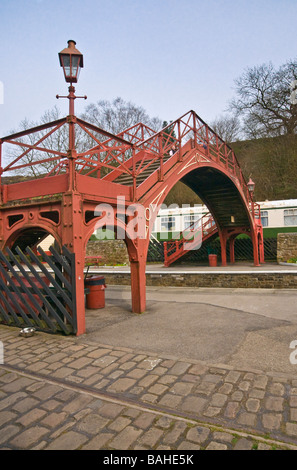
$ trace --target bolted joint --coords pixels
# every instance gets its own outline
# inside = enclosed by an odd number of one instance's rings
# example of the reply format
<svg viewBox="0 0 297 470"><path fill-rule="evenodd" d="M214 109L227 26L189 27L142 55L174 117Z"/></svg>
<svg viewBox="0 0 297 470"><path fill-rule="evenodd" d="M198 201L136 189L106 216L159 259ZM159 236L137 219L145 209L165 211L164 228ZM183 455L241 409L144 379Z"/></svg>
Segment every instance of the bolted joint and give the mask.
<svg viewBox="0 0 297 470"><path fill-rule="evenodd" d="M67 123L76 123L77 121L77 119L75 115L68 115L66 119L67 121Z"/></svg>
<svg viewBox="0 0 297 470"><path fill-rule="evenodd" d="M70 159L76 159L77 157L77 151L74 149L69 149L67 152L67 157Z"/></svg>

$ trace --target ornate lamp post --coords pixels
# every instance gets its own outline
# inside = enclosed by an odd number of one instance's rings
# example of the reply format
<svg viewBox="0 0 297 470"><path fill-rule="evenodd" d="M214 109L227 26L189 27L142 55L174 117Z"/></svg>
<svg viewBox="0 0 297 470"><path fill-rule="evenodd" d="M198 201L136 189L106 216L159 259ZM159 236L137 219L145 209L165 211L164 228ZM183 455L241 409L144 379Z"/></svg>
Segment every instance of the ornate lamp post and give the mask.
<svg viewBox="0 0 297 470"><path fill-rule="evenodd" d="M74 102L75 98L80 98L87 99L87 96L75 96L75 89L72 83L77 83L81 68L83 68L83 56L80 51L75 47L77 43L73 40L68 40L68 47L62 50L59 54L59 59L60 65L63 69L65 79L66 83L70 83L69 88L68 87L69 92L68 96L64 96L56 95L56 99L63 98L68 98L69 102L69 114L68 118L69 126L69 146L68 155L70 159L76 158L75 141L75 131L74 127L75 123Z"/></svg>
<svg viewBox="0 0 297 470"><path fill-rule="evenodd" d="M63 194L63 222L62 243L75 254L75 281L76 299L77 321L77 334L81 334L85 332L85 319L84 314L85 310L84 303L84 261L85 255L83 241L82 206L82 201L81 194L77 191L75 166L76 162L77 154L75 146L75 128L76 118L74 112L74 100L77 98L88 98L85 96L76 96L73 84L77 83L80 71L83 66L83 55L77 50L75 41L69 39L68 46L59 53L59 60L60 64L63 69L65 81L69 84L69 92L68 96L55 96L58 98L68 98L69 102L69 114L67 119L69 127L69 144L66 164L68 168L69 181L68 184L68 191Z"/></svg>
<svg viewBox="0 0 297 470"><path fill-rule="evenodd" d="M252 180L250 176L248 183L247 182L248 189L250 193L251 197L253 197L255 187L255 183Z"/></svg>
<svg viewBox="0 0 297 470"><path fill-rule="evenodd" d="M80 70L83 66L83 55L75 48L76 42L72 40L68 40L68 47L62 50L59 55L60 64L63 68L65 79L67 83L77 83Z"/></svg>
<svg viewBox="0 0 297 470"><path fill-rule="evenodd" d="M254 218L255 212L253 197L254 194L255 184L251 178L250 176L247 186L250 194L251 199L252 211L253 218Z"/></svg>
<svg viewBox="0 0 297 470"><path fill-rule="evenodd" d="M63 69L65 79L66 83L70 83L68 96L62 96L56 95L56 98L69 98L69 115L72 116L74 115L74 100L77 98L82 98L87 99L87 96L75 96L75 89L72 84L77 83L81 68L83 68L83 56L80 51L75 47L77 43L73 40L68 40L68 47L64 49L59 53L59 57L60 65Z"/></svg>

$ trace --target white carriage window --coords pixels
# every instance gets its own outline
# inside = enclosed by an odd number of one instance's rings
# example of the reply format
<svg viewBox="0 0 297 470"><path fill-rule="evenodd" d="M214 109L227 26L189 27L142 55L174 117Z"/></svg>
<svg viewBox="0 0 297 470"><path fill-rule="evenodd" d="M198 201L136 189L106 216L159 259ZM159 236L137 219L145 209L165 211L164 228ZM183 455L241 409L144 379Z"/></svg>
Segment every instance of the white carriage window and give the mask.
<svg viewBox="0 0 297 470"><path fill-rule="evenodd" d="M288 210L284 210L284 225L287 226L293 226L297 225L297 209L286 209Z"/></svg>
<svg viewBox="0 0 297 470"><path fill-rule="evenodd" d="M175 217L171 216L167 216L169 217L161 217L161 231L174 231L175 229Z"/></svg>
<svg viewBox="0 0 297 470"><path fill-rule="evenodd" d="M261 222L263 227L267 227L268 225L268 211L261 211Z"/></svg>
<svg viewBox="0 0 297 470"><path fill-rule="evenodd" d="M186 229L188 228L195 222L199 219L199 216L196 214L188 214L184 216L184 228Z"/></svg>

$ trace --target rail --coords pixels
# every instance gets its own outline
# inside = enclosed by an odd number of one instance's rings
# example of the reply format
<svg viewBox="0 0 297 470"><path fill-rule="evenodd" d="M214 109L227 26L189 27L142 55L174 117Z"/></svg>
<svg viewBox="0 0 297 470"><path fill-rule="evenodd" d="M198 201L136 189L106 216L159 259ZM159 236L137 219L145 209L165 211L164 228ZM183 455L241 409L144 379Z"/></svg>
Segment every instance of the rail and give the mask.
<svg viewBox="0 0 297 470"><path fill-rule="evenodd" d="M226 170L231 175L238 179L251 213L258 214L259 210L253 200L235 154L231 147L216 134L195 112L191 110L158 132L141 123L136 124L116 135L110 133L75 116L71 116L3 137L0 141L0 177L17 175L21 173L22 177L40 178L70 172L70 162L74 161L74 168L76 172L101 179L112 173L129 175L134 190L137 186L137 178L144 172L148 173L150 166L155 172L157 162L161 178L163 174L165 162L171 154L176 154L181 161L183 157L183 148L189 141L193 141L193 146L202 150L207 158ZM75 128L75 149L69 149L67 133L73 132ZM3 148L4 144L11 149L4 156ZM14 147L20 148L20 153L16 155ZM4 164L5 159L8 163Z"/></svg>
<svg viewBox="0 0 297 470"><path fill-rule="evenodd" d="M195 221L181 233L181 238L178 240L172 240L164 243L164 262L165 266L169 266L173 262L179 258L186 251L191 251L189 250L200 248L201 244L212 235L216 233L218 229L212 216L209 212L203 216Z"/></svg>

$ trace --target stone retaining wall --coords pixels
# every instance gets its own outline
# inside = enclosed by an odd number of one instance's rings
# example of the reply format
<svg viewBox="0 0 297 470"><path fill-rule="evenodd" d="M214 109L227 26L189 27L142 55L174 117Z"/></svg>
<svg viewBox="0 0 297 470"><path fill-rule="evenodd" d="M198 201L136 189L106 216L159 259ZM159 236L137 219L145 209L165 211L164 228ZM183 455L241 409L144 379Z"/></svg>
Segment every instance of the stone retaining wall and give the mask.
<svg viewBox="0 0 297 470"><path fill-rule="evenodd" d="M178 274L168 273L147 273L146 278L147 282L147 286L165 286L188 287L205 287L228 288L253 288L286 289L297 289L297 272L287 273L274 273L269 273L197 273L182 273ZM130 273L103 273L107 285L130 285Z"/></svg>
<svg viewBox="0 0 297 470"><path fill-rule="evenodd" d="M129 260L128 253L124 240L89 240L86 249L86 256L99 256L103 258L99 264L104 265L110 265L129 264Z"/></svg>
<svg viewBox="0 0 297 470"><path fill-rule="evenodd" d="M297 234L296 232L292 232L290 233L278 233L277 238L277 261L280 262L286 262L290 259L293 258L297 258Z"/></svg>

